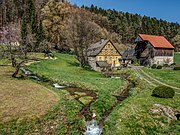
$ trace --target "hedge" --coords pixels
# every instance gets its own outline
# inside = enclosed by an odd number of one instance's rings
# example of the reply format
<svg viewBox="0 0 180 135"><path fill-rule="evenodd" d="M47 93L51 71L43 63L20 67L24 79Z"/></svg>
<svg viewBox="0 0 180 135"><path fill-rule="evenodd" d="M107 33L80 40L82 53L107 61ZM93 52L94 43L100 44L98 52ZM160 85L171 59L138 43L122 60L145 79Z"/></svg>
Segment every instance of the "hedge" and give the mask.
<svg viewBox="0 0 180 135"><path fill-rule="evenodd" d="M154 69L158 66L155 64L154 64L150 67Z"/></svg>
<svg viewBox="0 0 180 135"><path fill-rule="evenodd" d="M174 88L173 90L171 87L163 86L159 86L155 88L152 93L152 96L163 98L173 98L175 94Z"/></svg>
<svg viewBox="0 0 180 135"><path fill-rule="evenodd" d="M163 66L159 65L158 64L157 69L162 69L162 67Z"/></svg>
<svg viewBox="0 0 180 135"><path fill-rule="evenodd" d="M180 70L180 66L176 66L175 65L174 70Z"/></svg>

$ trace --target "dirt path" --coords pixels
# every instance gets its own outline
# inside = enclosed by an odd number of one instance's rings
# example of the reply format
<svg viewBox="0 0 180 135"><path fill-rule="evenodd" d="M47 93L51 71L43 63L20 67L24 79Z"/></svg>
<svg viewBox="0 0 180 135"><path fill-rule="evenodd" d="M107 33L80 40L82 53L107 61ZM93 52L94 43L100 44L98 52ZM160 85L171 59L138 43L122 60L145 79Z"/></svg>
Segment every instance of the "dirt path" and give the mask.
<svg viewBox="0 0 180 135"><path fill-rule="evenodd" d="M148 79L143 76L140 72L139 70L141 69L138 67L137 68L135 67L131 68L134 70L136 74L141 80L145 80L149 85L156 87L157 85L153 83Z"/></svg>
<svg viewBox="0 0 180 135"><path fill-rule="evenodd" d="M144 80L149 84L152 86L157 87L155 86L162 85L173 88L173 89L180 90L180 88L167 84L160 81L151 76L142 70L142 67L132 67L132 68L135 72L140 78L140 79ZM180 94L180 92L176 92L176 94Z"/></svg>

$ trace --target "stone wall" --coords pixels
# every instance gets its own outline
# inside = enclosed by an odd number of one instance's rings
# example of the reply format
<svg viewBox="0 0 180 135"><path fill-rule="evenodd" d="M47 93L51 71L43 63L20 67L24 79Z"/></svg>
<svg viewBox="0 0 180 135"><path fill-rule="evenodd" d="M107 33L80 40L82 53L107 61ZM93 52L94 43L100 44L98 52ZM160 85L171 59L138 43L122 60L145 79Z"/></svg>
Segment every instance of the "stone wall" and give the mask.
<svg viewBox="0 0 180 135"><path fill-rule="evenodd" d="M100 72L101 72L101 68L97 67L96 60L96 58L94 57L88 57L88 60L89 64L93 70Z"/></svg>
<svg viewBox="0 0 180 135"><path fill-rule="evenodd" d="M161 65L168 64L169 65L173 63L174 61L174 57L172 56L155 56L153 59L152 65L153 64Z"/></svg>

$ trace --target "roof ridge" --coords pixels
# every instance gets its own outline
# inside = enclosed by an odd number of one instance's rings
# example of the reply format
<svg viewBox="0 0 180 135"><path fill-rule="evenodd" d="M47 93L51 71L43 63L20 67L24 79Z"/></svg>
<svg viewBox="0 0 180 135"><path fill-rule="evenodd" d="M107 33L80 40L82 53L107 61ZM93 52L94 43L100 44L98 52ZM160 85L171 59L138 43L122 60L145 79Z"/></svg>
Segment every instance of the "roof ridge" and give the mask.
<svg viewBox="0 0 180 135"><path fill-rule="evenodd" d="M163 37L166 38L162 35L156 35L144 34L138 34L141 35L149 36L156 37Z"/></svg>

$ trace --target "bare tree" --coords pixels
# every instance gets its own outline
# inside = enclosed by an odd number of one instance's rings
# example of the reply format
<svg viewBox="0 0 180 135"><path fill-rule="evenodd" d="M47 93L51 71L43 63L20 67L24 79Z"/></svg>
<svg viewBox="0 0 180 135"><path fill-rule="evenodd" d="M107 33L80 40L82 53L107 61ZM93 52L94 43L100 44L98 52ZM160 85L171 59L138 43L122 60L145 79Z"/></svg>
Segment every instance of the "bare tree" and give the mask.
<svg viewBox="0 0 180 135"><path fill-rule="evenodd" d="M13 73L12 77L16 77L21 66L25 61L25 48L21 48L23 47L19 44L21 43L20 39L20 33L19 24L10 24L5 27L3 27L0 31L0 40L1 52L0 52L2 57L9 58L11 60L12 66L16 68L15 72ZM17 62L16 58L20 58L22 60L19 62Z"/></svg>
<svg viewBox="0 0 180 135"><path fill-rule="evenodd" d="M77 9L79 10L74 9L68 22L66 30L66 34L68 44L72 47L76 56L78 61L80 62L80 66L83 67L84 67L88 64L87 59L87 51L88 45L89 45L99 40L103 35L100 26L95 23L89 18L88 17L88 12L84 12L86 11L83 9Z"/></svg>

